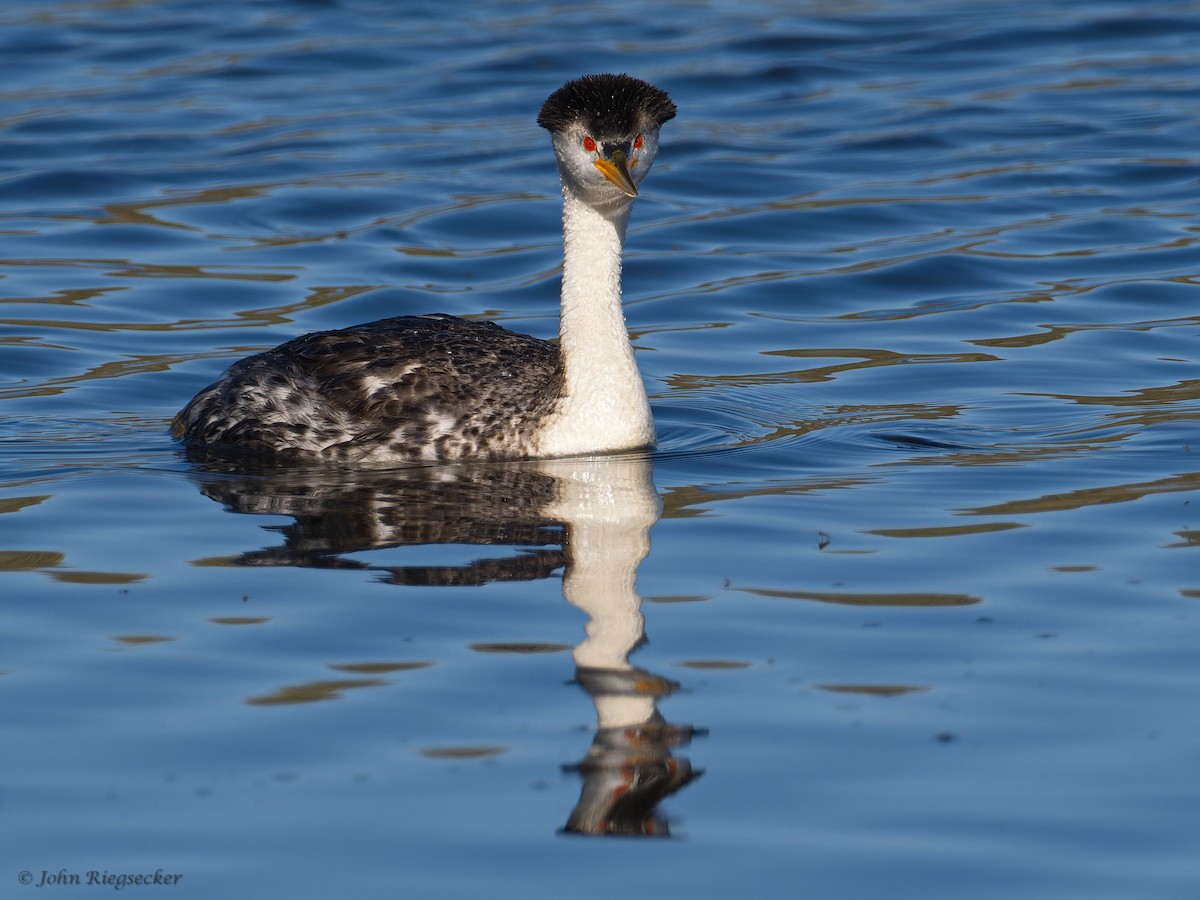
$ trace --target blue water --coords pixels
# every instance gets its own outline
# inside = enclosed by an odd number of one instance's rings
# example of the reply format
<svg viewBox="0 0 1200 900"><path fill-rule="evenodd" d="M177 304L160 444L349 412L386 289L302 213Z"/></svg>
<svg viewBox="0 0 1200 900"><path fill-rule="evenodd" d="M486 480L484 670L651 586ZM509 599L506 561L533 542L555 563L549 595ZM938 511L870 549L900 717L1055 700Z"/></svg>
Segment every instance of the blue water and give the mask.
<svg viewBox="0 0 1200 900"><path fill-rule="evenodd" d="M176 884L124 885L139 896L751 897L1194 898L1200 890L1195 838L1200 660L1200 344L1200 2L860 2L469 3L8 0L0 14L0 895L72 895L107 875L180 875ZM569 77L624 70L665 87L680 107L633 213L625 275L627 315L661 435L654 454L601 460L363 472L304 467L245 472L187 456L165 433L172 414L234 359L306 332L412 311L482 315L545 338L556 334L559 196L550 143L533 121L543 97ZM656 837L586 837L603 830L653 831Z"/></svg>

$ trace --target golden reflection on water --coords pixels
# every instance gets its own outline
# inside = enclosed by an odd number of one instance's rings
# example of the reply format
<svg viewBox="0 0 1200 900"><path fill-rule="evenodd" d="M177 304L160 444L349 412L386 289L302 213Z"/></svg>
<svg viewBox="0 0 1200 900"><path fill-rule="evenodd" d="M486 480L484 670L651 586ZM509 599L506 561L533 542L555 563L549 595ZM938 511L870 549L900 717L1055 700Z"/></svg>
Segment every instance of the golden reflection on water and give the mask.
<svg viewBox="0 0 1200 900"><path fill-rule="evenodd" d="M361 678L353 679L320 680L300 684L283 686L270 694L251 697L245 700L246 704L252 706L272 706L311 703L340 698L345 691L360 688L386 685L388 682L382 679Z"/></svg>
<svg viewBox="0 0 1200 900"><path fill-rule="evenodd" d="M1194 328L1200 325L1200 317L1189 316L1164 320L1142 321L1119 323L1102 323L1059 325L1042 325L1040 331L1027 334L993 338L979 338L969 339L970 343L980 346L1007 349L1029 349L1063 340L1078 334L1103 331L1142 332L1163 328Z"/></svg>
<svg viewBox="0 0 1200 900"><path fill-rule="evenodd" d="M358 688L384 686L393 683L383 678L350 678L317 680L300 684L281 686L271 693L248 698L243 702L252 706L268 706L302 704L338 699L347 691ZM380 676L428 668L433 664L428 661L398 661L394 662L360 662L329 664L330 669L351 674Z"/></svg>
<svg viewBox="0 0 1200 900"><path fill-rule="evenodd" d="M0 572L32 572L55 567L63 564L66 558L64 553L53 551L19 550L0 551Z"/></svg>
<svg viewBox="0 0 1200 900"><path fill-rule="evenodd" d="M401 662L363 662L336 664L330 664L329 668L340 671L363 674L387 674L395 672L411 671L430 667L434 663L427 661L403 661Z"/></svg>
<svg viewBox="0 0 1200 900"><path fill-rule="evenodd" d="M940 538L998 532L1027 527L1024 523L1014 522L985 522L960 525L899 528L866 529L862 533L895 538Z"/></svg>
<svg viewBox="0 0 1200 900"><path fill-rule="evenodd" d="M996 504L973 508L965 511L977 515L1003 515L1041 513L1080 509L1138 500L1152 495L1179 492L1193 492L1200 488L1200 472L1190 472L1145 482L1109 485L1078 489L1061 493L1052 493L1030 498L1011 500Z"/></svg>
<svg viewBox="0 0 1200 900"><path fill-rule="evenodd" d="M966 594L956 594L925 592L861 592L786 590L733 586L729 589L760 597L812 601L841 605L903 607L933 607L966 606L981 603L982 598Z"/></svg>
<svg viewBox="0 0 1200 900"><path fill-rule="evenodd" d="M484 745L486 746L457 746L425 747L420 749L420 754L428 759L449 760L458 760L481 759L503 755L509 752L509 748L505 747Z"/></svg>
<svg viewBox="0 0 1200 900"><path fill-rule="evenodd" d="M1001 357L983 353L901 353L884 349L832 347L810 347L803 348L763 351L763 355L807 359L846 358L858 360L857 362L794 371L770 373L768 381L752 380L748 383L795 382L815 383L832 380L840 374L863 369L891 366L956 363L999 362Z"/></svg>
<svg viewBox="0 0 1200 900"><path fill-rule="evenodd" d="M150 577L149 573L131 573L96 571L68 570L56 570L46 573L56 581L69 584L107 585L117 584L121 585L138 583Z"/></svg>
<svg viewBox="0 0 1200 900"><path fill-rule="evenodd" d="M494 642L490 643L473 643L469 645L472 650L482 653L491 653L525 655L562 652L571 650L571 645L554 643L536 642Z"/></svg>
<svg viewBox="0 0 1200 900"><path fill-rule="evenodd" d="M62 584L95 585L125 585L139 583L151 577L149 573L141 573L71 569L66 566L67 554L56 551L24 550L0 550L0 573L39 572Z"/></svg>
<svg viewBox="0 0 1200 900"><path fill-rule="evenodd" d="M231 265L211 266L183 264L141 263L119 258L64 257L0 258L0 268L98 271L103 277L141 279L171 279L226 280L256 282L286 282L295 279L301 268L293 266L235 266ZM3 303L37 303L91 306L85 301L106 295L122 288L110 285L91 289L92 293L83 295L59 292L44 296L10 296L0 299ZM85 323L78 323L81 328Z"/></svg>
<svg viewBox="0 0 1200 900"><path fill-rule="evenodd" d="M916 693L922 693L931 689L927 686L919 685L880 684L841 684L823 683L814 685L817 689L831 693L840 694L853 694L887 698Z"/></svg>

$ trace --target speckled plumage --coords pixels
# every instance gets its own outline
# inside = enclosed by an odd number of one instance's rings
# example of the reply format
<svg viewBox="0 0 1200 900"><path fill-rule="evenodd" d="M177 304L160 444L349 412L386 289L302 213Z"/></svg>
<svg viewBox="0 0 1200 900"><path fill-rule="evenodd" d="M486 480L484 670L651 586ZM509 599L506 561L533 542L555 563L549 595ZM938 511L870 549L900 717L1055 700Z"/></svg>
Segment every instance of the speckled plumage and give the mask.
<svg viewBox="0 0 1200 900"><path fill-rule="evenodd" d="M675 115L675 105L662 90L627 75L593 75L569 82L550 95L540 110L537 123L550 130L563 188L564 261L560 342L556 344L509 331L492 323L468 321L449 315L403 316L305 336L233 364L216 382L201 391L175 418L172 435L194 445L252 455L317 455L346 462L551 457L635 449L653 444L654 426L622 314L620 275L624 241L631 203L657 152L658 127Z"/></svg>
<svg viewBox="0 0 1200 900"><path fill-rule="evenodd" d="M320 453L340 460L493 458L532 455L530 437L557 402L563 377L556 345L494 325L439 314L389 318L338 330L309 334L233 364L218 381L201 391L176 417L174 431L176 438L259 453Z"/></svg>

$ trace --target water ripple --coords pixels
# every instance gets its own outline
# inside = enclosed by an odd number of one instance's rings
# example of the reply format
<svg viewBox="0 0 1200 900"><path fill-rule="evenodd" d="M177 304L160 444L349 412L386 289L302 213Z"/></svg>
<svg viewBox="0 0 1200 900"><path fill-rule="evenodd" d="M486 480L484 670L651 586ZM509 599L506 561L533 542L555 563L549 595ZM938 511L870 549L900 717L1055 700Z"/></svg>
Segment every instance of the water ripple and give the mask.
<svg viewBox="0 0 1200 900"><path fill-rule="evenodd" d="M558 4L489 0L454 7L382 2L9 0L0 7L0 509L5 709L1 769L23 775L5 801L5 853L30 865L58 847L66 865L188 866L180 890L202 897L263 880L295 897L373 894L383 882L411 895L476 896L508 881L541 896L643 890L700 897L837 887L846 896L1020 895L1185 896L1194 888L1191 706L1196 678L1197 357L1200 219L1200 4L1194 1L1058 3L732 0ZM536 107L549 90L583 70L626 70L665 85L681 108L634 214L625 269L626 312L660 431L652 471L663 514L619 572L637 667L570 673L583 618L562 600L564 559L588 543L545 517L513 530L551 483L529 467L359 474L318 468L245 473L200 464L170 443L165 427L178 407L233 359L310 331L401 313L454 312L553 337L560 267L558 182ZM694 731L657 716L584 738L589 695L602 707L688 709L713 735L698 751L712 774L671 798L693 840L669 848L679 866L626 846L546 846L573 808L678 789L688 764L672 751ZM475 505L497 512L495 559L464 537ZM589 632L600 641L621 633L617 616Z"/></svg>

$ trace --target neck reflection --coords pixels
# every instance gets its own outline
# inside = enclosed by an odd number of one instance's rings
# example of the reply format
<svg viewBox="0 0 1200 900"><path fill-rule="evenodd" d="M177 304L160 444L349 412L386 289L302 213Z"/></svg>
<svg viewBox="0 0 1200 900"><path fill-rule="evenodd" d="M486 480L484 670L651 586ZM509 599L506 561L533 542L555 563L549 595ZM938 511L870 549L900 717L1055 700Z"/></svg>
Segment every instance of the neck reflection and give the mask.
<svg viewBox="0 0 1200 900"><path fill-rule="evenodd" d="M564 598L587 616L584 639L574 648L575 682L587 692L595 706L598 727L583 759L563 766L582 778L580 797L561 830L561 834L665 836L670 827L658 804L702 774L676 753L695 734L691 726L667 723L657 704L678 686L667 679L635 667L628 658L645 639L641 600L636 590L637 569L650 551L649 533L662 511L647 458L640 454L576 459L341 472L293 466L247 471L245 467L207 457L195 459L202 492L234 512L291 516L292 523L269 528L283 536L282 544L241 553L231 564L376 570L381 580L398 585L462 585L545 578L562 568ZM481 554L467 564L375 565L349 555L375 549L445 545L505 548L505 553Z"/></svg>

